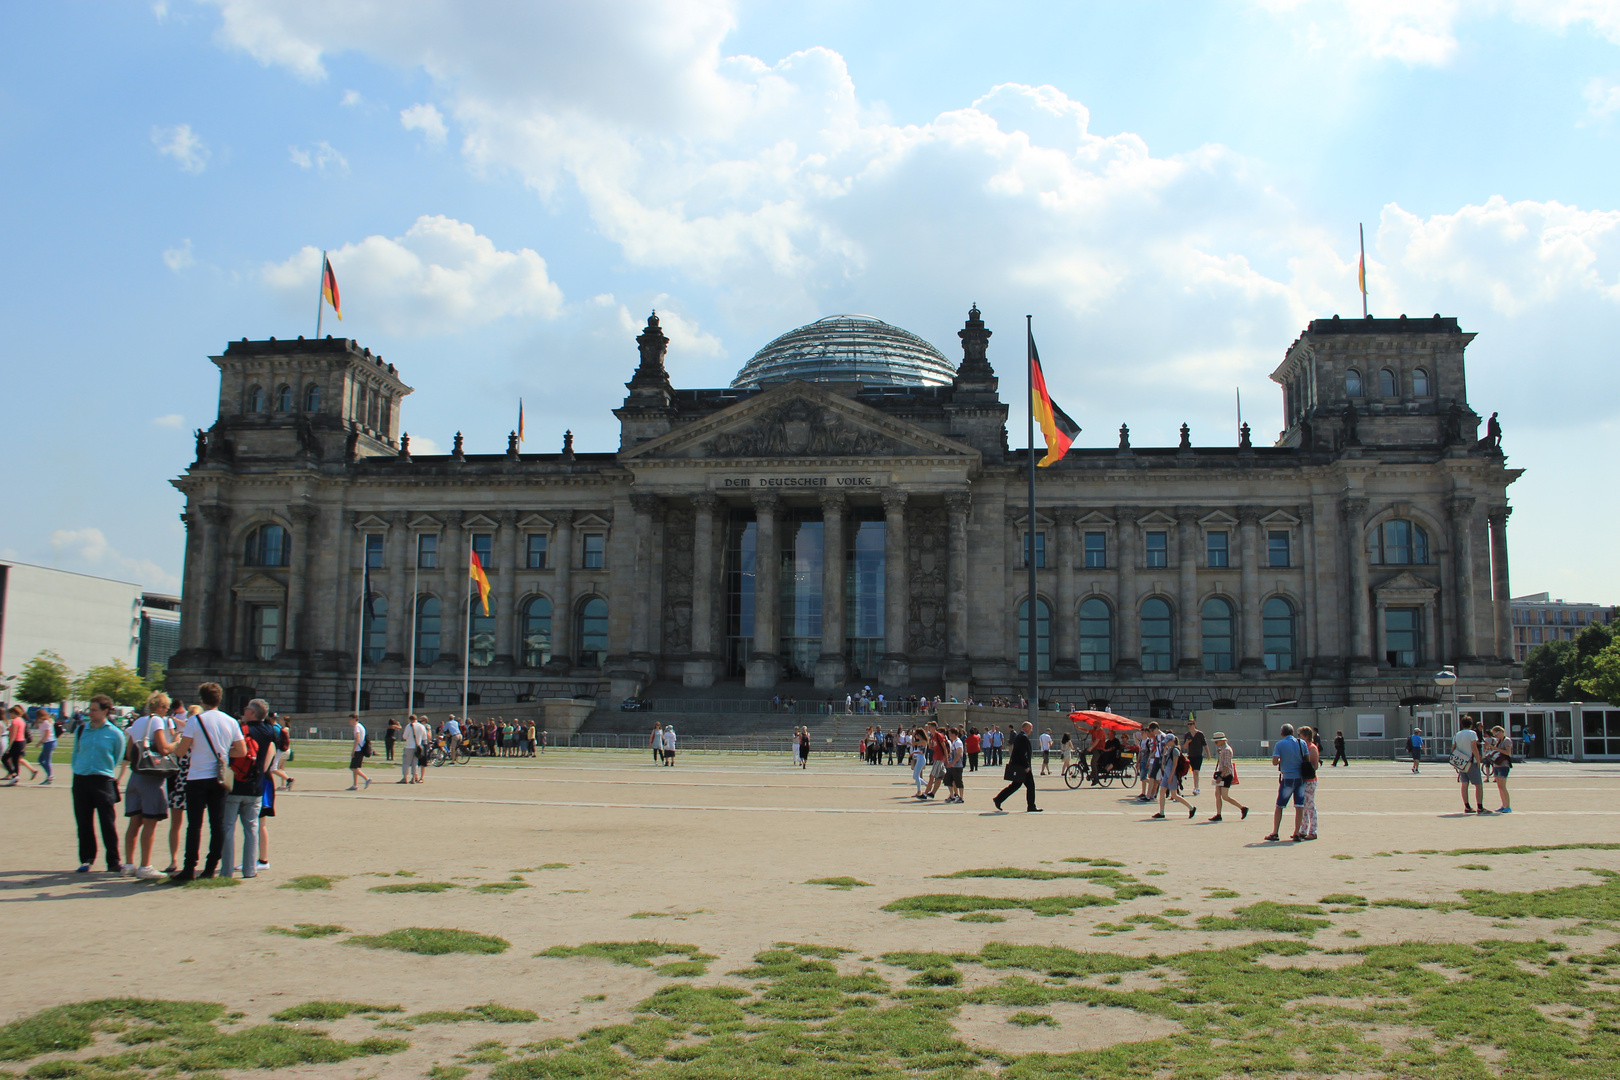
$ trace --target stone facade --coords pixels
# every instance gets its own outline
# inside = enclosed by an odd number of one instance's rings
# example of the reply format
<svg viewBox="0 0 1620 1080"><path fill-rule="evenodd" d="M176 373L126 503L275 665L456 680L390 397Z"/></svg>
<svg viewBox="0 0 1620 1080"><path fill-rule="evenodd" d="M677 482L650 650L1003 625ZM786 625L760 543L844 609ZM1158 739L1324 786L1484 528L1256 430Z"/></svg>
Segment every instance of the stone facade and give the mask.
<svg viewBox="0 0 1620 1080"><path fill-rule="evenodd" d="M637 340L640 359L620 408L621 444L615 453L530 454L464 455L413 456L399 422L406 387L392 367L349 340L234 342L215 361L222 373L219 416L178 485L187 498L183 648L170 667L179 680L216 678L238 699L258 693L299 711L341 709L354 699L356 653L364 648L368 706L403 711L412 679L422 708L459 706L464 652L472 657L468 686L480 705L645 691L658 682L702 689L724 679L805 698L868 682L894 691L981 697L1021 692L1026 533L1033 532L1043 631L1036 636L1043 694L1135 714L1236 705L1383 706L1432 698L1435 667L1456 664L1466 693L1517 680L1509 624L1506 487L1518 476L1466 401L1463 354L1470 339L1452 319L1314 319L1271 376L1283 389L1287 427L1273 447L1225 446L1132 447L1124 427L1117 448L1076 450L1038 474L1035 522L1028 520L1026 454L1007 448L1007 410L988 354L989 332L975 308L960 333L964 356L949 386L895 386L799 379L748 389L676 390L656 315ZM468 558L476 549L491 578L490 617L469 608ZM362 629L363 566L368 562L373 614Z"/></svg>

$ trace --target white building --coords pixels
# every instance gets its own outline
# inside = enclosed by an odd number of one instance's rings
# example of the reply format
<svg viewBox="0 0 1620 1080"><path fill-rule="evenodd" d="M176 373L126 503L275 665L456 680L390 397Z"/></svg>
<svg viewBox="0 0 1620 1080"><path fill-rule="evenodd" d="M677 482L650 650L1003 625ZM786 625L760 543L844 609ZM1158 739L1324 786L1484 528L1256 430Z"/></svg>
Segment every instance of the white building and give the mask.
<svg viewBox="0 0 1620 1080"><path fill-rule="evenodd" d="M9 677L19 675L26 664L43 650L57 653L75 675L116 659L135 666L140 643L143 589L137 584L0 559L0 672ZM9 703L12 683L8 683L0 695Z"/></svg>

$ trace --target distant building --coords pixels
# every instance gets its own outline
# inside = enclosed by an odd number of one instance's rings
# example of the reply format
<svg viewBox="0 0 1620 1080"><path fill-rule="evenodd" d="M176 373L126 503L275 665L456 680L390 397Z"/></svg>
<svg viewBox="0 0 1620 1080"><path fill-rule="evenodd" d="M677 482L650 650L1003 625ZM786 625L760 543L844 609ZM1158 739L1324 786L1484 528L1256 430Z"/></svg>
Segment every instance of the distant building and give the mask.
<svg viewBox="0 0 1620 1080"><path fill-rule="evenodd" d="M117 659L133 666L137 663L142 633L143 590L136 584L0 559L0 673L14 677L41 651L57 652L74 675ZM9 687L0 693L9 702L11 693Z"/></svg>
<svg viewBox="0 0 1620 1080"><path fill-rule="evenodd" d="M181 599L176 596L148 592L143 594L140 618L137 669L142 678L150 678L155 667L167 667L170 659L180 646L180 617Z"/></svg>
<svg viewBox="0 0 1620 1080"><path fill-rule="evenodd" d="M1510 602L1515 660L1523 662L1534 647L1547 642L1573 639L1584 627L1593 623L1612 624L1620 614L1620 607L1552 599L1547 591L1514 598Z"/></svg>

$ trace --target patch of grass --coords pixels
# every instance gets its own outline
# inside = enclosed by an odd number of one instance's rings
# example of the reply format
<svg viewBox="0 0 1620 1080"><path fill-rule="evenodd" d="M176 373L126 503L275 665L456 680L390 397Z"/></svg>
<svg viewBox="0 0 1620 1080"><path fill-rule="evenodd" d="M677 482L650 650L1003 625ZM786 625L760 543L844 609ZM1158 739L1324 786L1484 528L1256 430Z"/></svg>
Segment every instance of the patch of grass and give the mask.
<svg viewBox="0 0 1620 1080"><path fill-rule="evenodd" d="M666 918L672 918L678 921L683 921L693 915L707 913L709 909L695 909L691 911L636 911L627 917L633 919Z"/></svg>
<svg viewBox="0 0 1620 1080"><path fill-rule="evenodd" d="M1116 900L1090 894L1061 895L1025 899L962 894L925 894L898 899L880 909L892 913L926 915L952 914L1001 910L1026 909L1043 916L1067 915L1080 908L1115 905Z"/></svg>
<svg viewBox="0 0 1620 1080"><path fill-rule="evenodd" d="M1089 878L1093 876L1090 871L1058 871L1036 870L1011 867L999 867L997 868L972 869L930 876L937 879L1023 879L1044 881L1060 879Z"/></svg>
<svg viewBox="0 0 1620 1080"><path fill-rule="evenodd" d="M594 994L592 995L587 995L581 999L581 1001L588 1002L600 1002L606 1000L606 996L602 994Z"/></svg>
<svg viewBox="0 0 1620 1080"><path fill-rule="evenodd" d="M291 879L279 885L279 888L303 891L324 890L330 890L334 883L344 879L339 875L302 875Z"/></svg>
<svg viewBox="0 0 1620 1080"><path fill-rule="evenodd" d="M1283 903L1260 901L1248 906L1235 909L1231 918L1209 915L1201 916L1196 923L1198 929L1209 931L1244 931L1309 935L1332 924L1329 919L1320 917L1326 913L1317 905Z"/></svg>
<svg viewBox="0 0 1620 1080"><path fill-rule="evenodd" d="M1468 864L1460 864L1457 869L1475 871L1491 871L1491 866L1484 864L1470 863Z"/></svg>
<svg viewBox="0 0 1620 1080"><path fill-rule="evenodd" d="M1357 930L1351 929L1347 930L1341 931L1341 936L1348 938L1359 938L1363 935Z"/></svg>
<svg viewBox="0 0 1620 1080"><path fill-rule="evenodd" d="M645 968L657 967L659 973L674 977L681 977L705 974L708 962L717 958L703 952L696 945L648 940L631 942L595 942L573 947L555 946L536 954L537 957L560 958L586 957L607 959L616 963ZM662 957L681 957L681 960L655 965Z"/></svg>
<svg viewBox="0 0 1620 1080"><path fill-rule="evenodd" d="M987 912L975 911L958 916L956 921L974 923L1001 923L1006 921L1006 917Z"/></svg>
<svg viewBox="0 0 1620 1080"><path fill-rule="evenodd" d="M1060 861L1084 864L1100 867L1124 868L1126 863L1105 858L1073 857L1067 857Z"/></svg>
<svg viewBox="0 0 1620 1080"><path fill-rule="evenodd" d="M1224 888L1215 888L1207 891L1205 899L1220 899L1239 898L1241 894L1230 889Z"/></svg>
<svg viewBox="0 0 1620 1080"><path fill-rule="evenodd" d="M488 894L506 894L533 887L524 881L504 881L502 882L493 882L480 884L474 887L472 892Z"/></svg>
<svg viewBox="0 0 1620 1080"><path fill-rule="evenodd" d="M178 887L188 889L215 889L236 887L242 883L240 878L217 875L213 877L196 877L191 880L175 883Z"/></svg>
<svg viewBox="0 0 1620 1080"><path fill-rule="evenodd" d="M822 885L845 891L858 887L873 887L871 883L852 877L845 876L841 877L825 877L806 880L805 885Z"/></svg>
<svg viewBox="0 0 1620 1080"><path fill-rule="evenodd" d="M1057 1027L1058 1024L1054 1017L1049 1014L1043 1014L1024 1011L1020 1011L1009 1016L1007 1022L1022 1027L1046 1026Z"/></svg>
<svg viewBox="0 0 1620 1080"><path fill-rule="evenodd" d="M1337 853L1330 856L1334 860L1348 861L1354 859L1354 856L1347 854Z"/></svg>
<svg viewBox="0 0 1620 1080"><path fill-rule="evenodd" d="M284 1022L305 1021L333 1021L342 1019L352 1014L376 1013L400 1013L404 1011L400 1005L379 1005L355 1002L333 1001L312 1001L285 1009L271 1015L270 1019Z"/></svg>
<svg viewBox="0 0 1620 1080"><path fill-rule="evenodd" d="M1594 842L1592 843L1572 843L1545 845L1522 845L1482 848L1463 848L1437 852L1448 856L1499 855L1525 854L1539 852L1573 850L1620 850L1620 843L1610 842Z"/></svg>
<svg viewBox="0 0 1620 1080"><path fill-rule="evenodd" d="M538 1019L538 1014L530 1010L512 1008L491 1002L481 1005L471 1006L462 1010L445 1010L431 1011L413 1015L407 1018L410 1024L456 1023L467 1022L516 1023L532 1022Z"/></svg>
<svg viewBox="0 0 1620 1080"><path fill-rule="evenodd" d="M320 924L298 923L292 929L276 926L267 927L265 932L304 939L311 939L330 936L348 932L348 928L334 924Z"/></svg>
<svg viewBox="0 0 1620 1080"><path fill-rule="evenodd" d="M541 864L538 868L540 870L556 870L569 868L571 864L563 862L549 862Z"/></svg>
<svg viewBox="0 0 1620 1080"><path fill-rule="evenodd" d="M1366 905L1368 902L1366 897L1354 894L1342 893L1334 893L1321 898L1318 903L1324 905Z"/></svg>
<svg viewBox="0 0 1620 1080"><path fill-rule="evenodd" d="M1581 868L1603 879L1598 884L1555 888L1519 893L1504 893L1487 890L1464 889L1459 891L1463 899L1462 906L1475 915L1492 919L1515 918L1553 918L1576 917L1586 919L1620 919L1620 873L1606 869Z"/></svg>
<svg viewBox="0 0 1620 1080"><path fill-rule="evenodd" d="M415 927L398 929L381 935L357 935L344 941L343 945L354 945L376 949L388 949L424 955L440 955L452 953L487 954L503 954L510 946L509 942L500 937L451 928L426 928Z"/></svg>
<svg viewBox="0 0 1620 1080"><path fill-rule="evenodd" d="M658 966L656 970L661 975L672 978L693 977L704 975L707 971L707 963L693 960L666 963Z"/></svg>
<svg viewBox="0 0 1620 1080"><path fill-rule="evenodd" d="M1160 914L1165 917L1183 917L1191 914L1190 910L1175 908L1168 908L1163 910Z"/></svg>
<svg viewBox="0 0 1620 1080"><path fill-rule="evenodd" d="M390 894L421 893L439 893L462 887L458 884L451 882L438 882L425 881L375 886L368 888L367 892Z"/></svg>
<svg viewBox="0 0 1620 1080"><path fill-rule="evenodd" d="M472 1072L471 1067L456 1065L442 1065L437 1063L431 1066L427 1074L428 1080L462 1080Z"/></svg>

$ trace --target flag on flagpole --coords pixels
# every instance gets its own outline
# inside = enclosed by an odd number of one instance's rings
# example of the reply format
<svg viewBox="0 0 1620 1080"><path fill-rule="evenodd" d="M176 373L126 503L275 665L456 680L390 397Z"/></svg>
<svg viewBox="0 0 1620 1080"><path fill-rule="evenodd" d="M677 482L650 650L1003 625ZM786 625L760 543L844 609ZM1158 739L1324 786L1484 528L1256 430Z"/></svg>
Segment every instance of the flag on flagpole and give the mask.
<svg viewBox="0 0 1620 1080"><path fill-rule="evenodd" d="M484 616L489 616L488 596L490 591L490 584L479 557L476 551L469 551L469 578L477 583L478 594L481 602Z"/></svg>
<svg viewBox="0 0 1620 1080"><path fill-rule="evenodd" d="M1043 467L1056 463L1064 456L1081 429L1051 398L1045 383L1044 376L1032 333L1029 337L1029 352L1033 392L1031 402L1036 422L1040 427L1045 438L1046 454L1036 465Z"/></svg>
<svg viewBox="0 0 1620 1080"><path fill-rule="evenodd" d="M516 432L518 442L521 446L524 440L524 429L523 406L521 396L520 398L519 413Z"/></svg>
<svg viewBox="0 0 1620 1080"><path fill-rule="evenodd" d="M342 319L339 288L329 261L323 254L322 289L322 299L329 304L341 322Z"/></svg>

